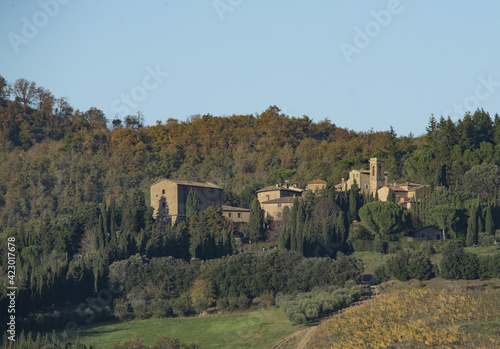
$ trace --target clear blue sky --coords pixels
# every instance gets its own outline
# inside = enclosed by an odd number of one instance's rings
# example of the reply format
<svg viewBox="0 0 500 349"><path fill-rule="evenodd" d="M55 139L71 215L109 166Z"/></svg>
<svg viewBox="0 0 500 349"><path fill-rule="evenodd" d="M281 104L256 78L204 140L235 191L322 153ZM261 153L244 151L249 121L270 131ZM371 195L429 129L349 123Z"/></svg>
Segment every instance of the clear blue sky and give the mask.
<svg viewBox="0 0 500 349"><path fill-rule="evenodd" d="M93 107L103 110L109 119L141 110L148 125L172 117L182 120L193 114L231 115L260 113L274 104L291 116L307 115L316 121L327 118L339 126L359 131L386 130L392 125L398 134L423 134L430 115L450 114L455 121L461 115L453 110L462 106L464 110L478 105L493 114L500 111L500 1L392 1L204 0L110 0L102 1L50 0L33 1L1 0L0 5L0 73L10 82L23 77L51 90L56 97L67 97L72 106L83 111Z"/></svg>

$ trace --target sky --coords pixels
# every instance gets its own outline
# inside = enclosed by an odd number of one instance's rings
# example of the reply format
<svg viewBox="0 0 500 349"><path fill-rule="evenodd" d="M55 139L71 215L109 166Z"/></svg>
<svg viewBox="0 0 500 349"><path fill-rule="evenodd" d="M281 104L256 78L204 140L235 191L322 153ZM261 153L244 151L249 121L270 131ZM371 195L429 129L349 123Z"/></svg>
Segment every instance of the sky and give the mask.
<svg viewBox="0 0 500 349"><path fill-rule="evenodd" d="M399 0L381 1L318 0L313 2L294 0L46 0L34 1L0 0L0 73L10 84L20 77L31 80L51 91L57 98L65 97L74 108L84 112L92 107L100 108L109 120L141 111L148 126L173 118L184 120L194 114L227 115L260 113L275 104L287 115L299 117L306 115L315 121L330 120L338 126L358 131L385 131L392 126L399 135L422 135L431 116L451 116L455 122L467 111L483 108L491 114L500 113L500 25L498 20L500 2L480 0L472 2Z"/></svg>

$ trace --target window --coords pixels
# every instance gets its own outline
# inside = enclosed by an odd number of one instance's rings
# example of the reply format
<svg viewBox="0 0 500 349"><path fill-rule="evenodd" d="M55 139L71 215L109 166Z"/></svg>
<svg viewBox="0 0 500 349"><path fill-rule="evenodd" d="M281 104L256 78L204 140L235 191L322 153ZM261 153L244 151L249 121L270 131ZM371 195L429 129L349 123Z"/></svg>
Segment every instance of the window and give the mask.
<svg viewBox="0 0 500 349"><path fill-rule="evenodd" d="M440 240L441 236L438 234L436 237L437 240Z"/></svg>
<svg viewBox="0 0 500 349"><path fill-rule="evenodd" d="M278 203L277 206L280 207L281 207L281 203Z"/></svg>
<svg viewBox="0 0 500 349"><path fill-rule="evenodd" d="M372 166L372 176L375 176L375 166Z"/></svg>
<svg viewBox="0 0 500 349"><path fill-rule="evenodd" d="M165 194L165 189L163 189L162 192L162 194Z"/></svg>
<svg viewBox="0 0 500 349"><path fill-rule="evenodd" d="M238 215L238 218L241 218L241 213L236 214Z"/></svg>
<svg viewBox="0 0 500 349"><path fill-rule="evenodd" d="M228 215L229 219L231 216L231 212L229 212Z"/></svg>
<svg viewBox="0 0 500 349"><path fill-rule="evenodd" d="M368 184L366 184L365 187L365 189L368 189Z"/></svg>

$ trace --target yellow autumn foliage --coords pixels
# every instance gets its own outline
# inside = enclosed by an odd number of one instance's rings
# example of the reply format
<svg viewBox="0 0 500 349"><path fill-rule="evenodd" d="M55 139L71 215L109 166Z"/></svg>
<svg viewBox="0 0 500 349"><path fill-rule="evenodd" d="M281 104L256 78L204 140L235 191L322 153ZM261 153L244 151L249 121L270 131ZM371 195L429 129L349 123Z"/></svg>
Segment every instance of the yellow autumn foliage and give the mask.
<svg viewBox="0 0 500 349"><path fill-rule="evenodd" d="M473 320L496 320L500 315L500 290L477 291L473 292L423 289L400 290L385 294L357 306L349 308L325 321L319 326L313 348L347 349L386 348L419 348L423 347L442 348L500 348L500 338L489 338L460 333L457 329L460 325Z"/></svg>

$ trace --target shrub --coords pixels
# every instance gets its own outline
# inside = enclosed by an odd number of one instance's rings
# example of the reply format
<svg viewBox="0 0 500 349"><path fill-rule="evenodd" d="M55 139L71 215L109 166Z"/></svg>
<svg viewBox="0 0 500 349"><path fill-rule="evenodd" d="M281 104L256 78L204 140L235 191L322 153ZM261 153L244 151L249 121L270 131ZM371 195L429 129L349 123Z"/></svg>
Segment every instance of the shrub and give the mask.
<svg viewBox="0 0 500 349"><path fill-rule="evenodd" d="M478 257L473 253L467 252L469 253L464 253L463 260L462 258L461 272L461 276L463 279L470 280L477 279L478 277Z"/></svg>
<svg viewBox="0 0 500 349"><path fill-rule="evenodd" d="M430 243L426 241L424 241L420 246L420 250L424 253L428 255L432 255L436 252L433 245Z"/></svg>
<svg viewBox="0 0 500 349"><path fill-rule="evenodd" d="M208 309L209 305L206 299L202 298L198 298L193 304L193 308L197 313L201 313Z"/></svg>
<svg viewBox="0 0 500 349"><path fill-rule="evenodd" d="M385 254L387 250L387 242L380 240L375 240L373 243L373 252L375 252Z"/></svg>
<svg viewBox="0 0 500 349"><path fill-rule="evenodd" d="M380 265L375 269L374 274L375 279L380 283L387 281L390 277L387 274L386 270L384 265Z"/></svg>
<svg viewBox="0 0 500 349"><path fill-rule="evenodd" d="M462 245L460 241L450 241L444 246L440 267L441 273L440 271L441 276L445 279L456 280L462 277L462 263L464 256L464 251Z"/></svg>
<svg viewBox="0 0 500 349"><path fill-rule="evenodd" d="M491 274L492 277L500 278L500 252L497 252L490 257L489 266L489 270Z"/></svg>
<svg viewBox="0 0 500 349"><path fill-rule="evenodd" d="M130 313L130 307L129 302L123 299L115 299L114 302L114 315L121 321L122 321L129 318L131 314Z"/></svg>
<svg viewBox="0 0 500 349"><path fill-rule="evenodd" d="M237 307L242 310L247 309L250 307L251 301L246 295L240 295L240 297L238 297L237 303Z"/></svg>
<svg viewBox="0 0 500 349"><path fill-rule="evenodd" d="M385 264L385 274L402 281L405 281L412 278L420 280L428 280L432 275L432 264L430 261L429 256L420 251L408 250L403 250L390 257Z"/></svg>
<svg viewBox="0 0 500 349"><path fill-rule="evenodd" d="M292 322L296 323L297 324L303 324L307 322L306 316L302 313L294 313L292 317Z"/></svg>
<svg viewBox="0 0 500 349"><path fill-rule="evenodd" d="M495 241L495 236L484 233L479 233L478 241L479 245L484 246L490 246L494 245Z"/></svg>
<svg viewBox="0 0 500 349"><path fill-rule="evenodd" d="M152 302L151 306L151 310L153 314L154 317L159 318L167 317L171 315L172 313L172 308L167 300L160 299L153 302Z"/></svg>
<svg viewBox="0 0 500 349"><path fill-rule="evenodd" d="M186 315L190 310L190 304L189 300L185 297L179 297L172 300L171 303L172 310L174 314L181 317Z"/></svg>

